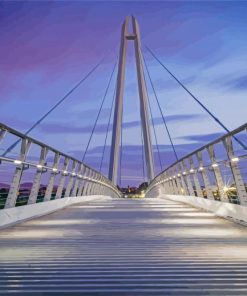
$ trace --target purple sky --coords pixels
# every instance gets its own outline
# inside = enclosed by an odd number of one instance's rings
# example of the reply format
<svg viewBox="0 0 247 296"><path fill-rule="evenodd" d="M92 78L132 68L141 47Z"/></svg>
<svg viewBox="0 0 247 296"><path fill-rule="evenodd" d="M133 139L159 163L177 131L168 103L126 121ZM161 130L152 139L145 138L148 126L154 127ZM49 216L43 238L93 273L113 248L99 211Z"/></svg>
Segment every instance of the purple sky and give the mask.
<svg viewBox="0 0 247 296"><path fill-rule="evenodd" d="M186 1L172 2L137 1L61 2L17 2L0 2L0 101L1 122L24 132L51 107L106 54L106 61L97 71L36 129L30 135L56 148L81 159L85 148L112 69L117 57L121 25L126 15L135 15L141 27L142 43L148 45L159 57L186 85L189 89L231 129L235 128L246 122L247 53L247 3L235 1L193 2ZM168 125L179 155L181 156L219 136L223 131L164 71L145 50L144 52L159 99L167 117ZM124 114L122 184L136 184L143 181L138 97L133 49L131 44L128 52ZM116 75L115 74L98 126L85 162L98 170ZM175 161L150 85L148 84L149 93L164 167ZM103 171L107 172L111 134L109 135ZM160 171L155 151L156 173Z"/></svg>

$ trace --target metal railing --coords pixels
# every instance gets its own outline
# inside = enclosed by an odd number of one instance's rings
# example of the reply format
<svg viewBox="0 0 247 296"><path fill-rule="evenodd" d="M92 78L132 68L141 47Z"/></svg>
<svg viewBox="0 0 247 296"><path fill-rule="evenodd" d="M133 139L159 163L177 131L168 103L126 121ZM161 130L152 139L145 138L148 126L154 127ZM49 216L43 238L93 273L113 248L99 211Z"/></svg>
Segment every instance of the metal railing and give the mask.
<svg viewBox="0 0 247 296"><path fill-rule="evenodd" d="M73 197L87 195L107 195L113 197L121 197L121 193L112 182L100 173L84 164L80 161L45 144L21 133L1 123L0 124L0 151L4 152L7 148L3 148L4 144L9 146L8 142L13 143L13 139L21 142L15 147L19 150L13 154L11 150L8 154L12 157L2 156L0 156L0 208L9 208L22 205L48 201L52 199L58 199L71 196ZM22 189L23 173L31 170L34 172L28 181L30 185L29 188ZM28 158L30 149L35 146L36 156L32 156L30 161ZM10 175L10 180L9 184L4 184L3 177L6 174ZM41 184L41 180L45 180L46 185ZM5 164L6 168L2 169Z"/></svg>
<svg viewBox="0 0 247 296"><path fill-rule="evenodd" d="M238 128L185 156L175 163L171 165L152 180L146 192L146 197L150 197L160 194L195 196L227 202L239 204L247 206L247 194L246 190L247 184L247 157L245 145L247 138L247 123Z"/></svg>

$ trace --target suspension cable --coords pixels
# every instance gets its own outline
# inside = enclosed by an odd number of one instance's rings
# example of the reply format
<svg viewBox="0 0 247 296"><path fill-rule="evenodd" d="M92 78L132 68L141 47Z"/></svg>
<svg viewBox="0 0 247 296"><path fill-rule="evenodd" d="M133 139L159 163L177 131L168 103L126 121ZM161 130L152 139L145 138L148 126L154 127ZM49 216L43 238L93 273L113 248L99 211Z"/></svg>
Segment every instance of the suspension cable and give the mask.
<svg viewBox="0 0 247 296"><path fill-rule="evenodd" d="M52 112L64 101L83 83L102 63L104 59L105 58L103 58L80 80L77 84L60 99L51 109L47 112L27 130L24 134L25 135L27 135L37 126ZM21 140L22 139L19 139L6 149L2 156L6 156L6 154L12 151Z"/></svg>
<svg viewBox="0 0 247 296"><path fill-rule="evenodd" d="M108 135L109 130L110 126L111 119L113 111L114 102L115 100L116 91L116 87L115 85L115 89L114 91L112 100L111 105L109 117L107 127L104 143L102 155L99 169L99 172L101 172L102 168L103 161L106 147Z"/></svg>
<svg viewBox="0 0 247 296"><path fill-rule="evenodd" d="M97 115L96 119L94 123L94 125L89 138L87 145L82 158L82 162L83 162L86 156L89 146L91 142L91 140L93 136L97 123L101 112L107 95L112 79L116 66L116 61L113 68L113 69L111 73L110 78L107 85L102 101Z"/></svg>
<svg viewBox="0 0 247 296"><path fill-rule="evenodd" d="M142 53L142 56L147 73L150 81L150 83L152 87L154 95L160 111L162 118L164 124L170 141L175 157L178 162L178 156L176 152L174 144L172 140L171 135L168 128L166 120L164 115L156 93L153 82L151 78L149 70L147 66L146 61Z"/></svg>
<svg viewBox="0 0 247 296"><path fill-rule="evenodd" d="M213 114L200 100L196 98L196 96L192 94L184 84L168 69L154 53L153 51L146 46L145 46L146 48L149 52L160 65L169 73L184 90L201 106L217 123L228 133L230 133L230 130ZM245 149L243 150L247 150L247 148L245 144L235 136L232 137Z"/></svg>

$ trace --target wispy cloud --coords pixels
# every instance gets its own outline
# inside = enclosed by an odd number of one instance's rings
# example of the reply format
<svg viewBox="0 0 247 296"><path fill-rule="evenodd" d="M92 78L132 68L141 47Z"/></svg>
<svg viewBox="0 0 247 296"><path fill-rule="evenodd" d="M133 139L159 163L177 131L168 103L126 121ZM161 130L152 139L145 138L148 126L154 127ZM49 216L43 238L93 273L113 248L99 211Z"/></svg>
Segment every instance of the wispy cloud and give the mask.
<svg viewBox="0 0 247 296"><path fill-rule="evenodd" d="M77 126L73 126L69 124L60 123L56 122L57 123L45 123L41 124L39 128L43 132L52 134L53 133L78 133L82 134L86 133L90 133L92 130L93 125L86 125L81 127ZM205 115L197 114L178 114L176 115L169 115L165 117L167 122L171 123L175 122L194 121L200 120L204 119ZM140 120L138 120L134 121L124 122L122 126L124 130L125 129L128 129L137 127L141 124ZM106 132L107 128L107 124L101 124L103 123L99 124L98 124L95 130L96 135L97 134L101 134ZM163 120L161 117L158 117L154 118L154 125L159 125L163 124ZM112 131L112 125L111 124L108 131Z"/></svg>

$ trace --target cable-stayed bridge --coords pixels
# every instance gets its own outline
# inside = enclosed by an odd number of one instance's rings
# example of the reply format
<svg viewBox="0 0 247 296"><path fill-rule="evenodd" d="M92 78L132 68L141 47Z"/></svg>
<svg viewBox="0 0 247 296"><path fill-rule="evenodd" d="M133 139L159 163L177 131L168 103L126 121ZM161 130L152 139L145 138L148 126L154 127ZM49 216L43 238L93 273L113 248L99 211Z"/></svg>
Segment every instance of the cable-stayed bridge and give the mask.
<svg viewBox="0 0 247 296"><path fill-rule="evenodd" d="M223 136L181 158L177 153L165 114L162 108L152 80L148 65L142 51L139 25L134 17L127 17L123 23L118 61L113 67L82 160L76 159L28 135L38 126L80 86L100 66L102 60L96 65L65 95L24 133L0 123L1 177L6 173L11 176L11 184L1 184L0 207L0 294L16 293L20 295L149 295L247 295L247 255L246 250L247 236L246 145L246 124L232 131L171 72L149 47L145 48L160 65L225 132ZM130 42L134 43L135 56L140 104L143 170L148 182L144 199L125 199L120 189L119 171L122 164L122 126L127 46ZM102 154L98 171L84 163L116 69L117 79L105 136ZM147 80L151 84L157 105L176 161L168 167L163 167L152 111L147 89ZM112 115L113 125L108 177L102 174L102 168ZM161 172L155 176L151 127L154 136ZM34 174L27 184L23 183L24 177L30 170Z"/></svg>

